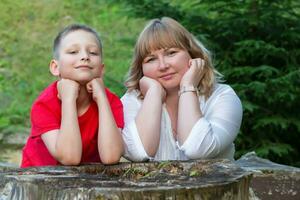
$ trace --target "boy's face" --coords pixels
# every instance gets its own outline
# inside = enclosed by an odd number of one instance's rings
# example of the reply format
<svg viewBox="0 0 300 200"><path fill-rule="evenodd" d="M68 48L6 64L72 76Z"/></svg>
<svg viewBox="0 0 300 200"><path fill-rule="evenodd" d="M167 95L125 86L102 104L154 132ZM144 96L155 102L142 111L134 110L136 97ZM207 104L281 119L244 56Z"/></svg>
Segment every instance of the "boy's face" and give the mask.
<svg viewBox="0 0 300 200"><path fill-rule="evenodd" d="M55 75L61 78L73 80L81 84L85 84L95 78L102 76L103 65L99 47L97 41L96 37L91 33L87 32L83 30L78 30L67 34L64 38L62 38L59 50L59 60L51 60L50 69L52 64L56 69L55 73L51 72Z"/></svg>

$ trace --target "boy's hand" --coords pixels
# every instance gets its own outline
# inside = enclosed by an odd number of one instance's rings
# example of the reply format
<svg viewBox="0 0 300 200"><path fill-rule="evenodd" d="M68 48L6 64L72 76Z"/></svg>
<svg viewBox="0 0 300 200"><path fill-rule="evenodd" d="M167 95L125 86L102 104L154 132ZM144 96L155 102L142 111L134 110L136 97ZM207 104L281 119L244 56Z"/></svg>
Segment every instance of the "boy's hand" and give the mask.
<svg viewBox="0 0 300 200"><path fill-rule="evenodd" d="M76 100L78 96L80 87L79 88L80 84L75 81L68 79L62 79L58 81L57 86L58 94L58 98L62 100Z"/></svg>
<svg viewBox="0 0 300 200"><path fill-rule="evenodd" d="M204 60L200 58L195 58L197 59L191 59L189 62L189 69L186 71L181 80L180 86L192 86L197 87L199 83L203 77L203 71L205 63L205 61Z"/></svg>
<svg viewBox="0 0 300 200"><path fill-rule="evenodd" d="M147 92L151 90L152 91L156 93L160 96L162 102L164 102L166 96L166 92L159 82L151 78L145 76L141 78L139 82L140 90L144 97L146 96Z"/></svg>
<svg viewBox="0 0 300 200"><path fill-rule="evenodd" d="M105 94L105 88L104 83L102 79L103 78L94 78L94 79L87 83L86 87L88 92L91 93L92 93L93 99L93 100L97 102L99 100L100 100L102 94Z"/></svg>

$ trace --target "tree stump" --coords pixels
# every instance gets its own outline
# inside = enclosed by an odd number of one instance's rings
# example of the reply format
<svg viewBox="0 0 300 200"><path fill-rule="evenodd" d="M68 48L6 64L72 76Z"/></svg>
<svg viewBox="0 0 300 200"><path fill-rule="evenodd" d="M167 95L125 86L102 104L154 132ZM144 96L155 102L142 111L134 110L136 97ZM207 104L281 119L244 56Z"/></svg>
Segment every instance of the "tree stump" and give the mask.
<svg viewBox="0 0 300 200"><path fill-rule="evenodd" d="M248 199L249 195L249 186L251 177L251 173L241 168L233 162L226 160L198 160L182 162L176 161L159 162L137 163L123 163L107 166L99 164L93 164L75 167L69 166L46 167L21 169L17 168L0 168L0 200L13 199L111 199L115 200L138 199L174 199L178 200L183 199L213 199L229 199L233 200L238 199Z"/></svg>
<svg viewBox="0 0 300 200"><path fill-rule="evenodd" d="M254 152L250 152L245 155L235 162L244 169L248 171L253 173L253 177L250 185L251 191L253 191L255 198L253 199L272 200L300 200L300 169L298 168L285 165L278 164L262 158L258 157Z"/></svg>

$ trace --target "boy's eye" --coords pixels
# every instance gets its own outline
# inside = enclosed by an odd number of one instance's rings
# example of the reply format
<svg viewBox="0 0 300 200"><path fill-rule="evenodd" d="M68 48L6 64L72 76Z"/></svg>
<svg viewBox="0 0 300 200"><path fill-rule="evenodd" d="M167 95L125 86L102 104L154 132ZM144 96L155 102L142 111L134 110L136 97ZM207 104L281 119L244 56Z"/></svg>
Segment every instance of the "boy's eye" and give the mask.
<svg viewBox="0 0 300 200"><path fill-rule="evenodd" d="M99 55L98 52L94 51L90 51L90 54L95 55Z"/></svg>
<svg viewBox="0 0 300 200"><path fill-rule="evenodd" d="M66 53L70 54L75 54L79 51L73 50L71 50Z"/></svg>

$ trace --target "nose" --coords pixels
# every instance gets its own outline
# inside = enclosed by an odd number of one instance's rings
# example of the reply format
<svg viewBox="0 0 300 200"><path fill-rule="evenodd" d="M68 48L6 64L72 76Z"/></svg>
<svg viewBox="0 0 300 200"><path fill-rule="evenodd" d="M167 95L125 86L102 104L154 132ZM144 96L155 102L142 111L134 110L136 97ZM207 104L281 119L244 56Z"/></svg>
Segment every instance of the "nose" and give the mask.
<svg viewBox="0 0 300 200"><path fill-rule="evenodd" d="M166 70L169 66L169 65L164 57L160 57L162 58L159 58L159 64L158 69L161 70Z"/></svg>
<svg viewBox="0 0 300 200"><path fill-rule="evenodd" d="M85 51L81 51L80 57L81 55L81 60L85 60L83 61L89 60L89 53Z"/></svg>

